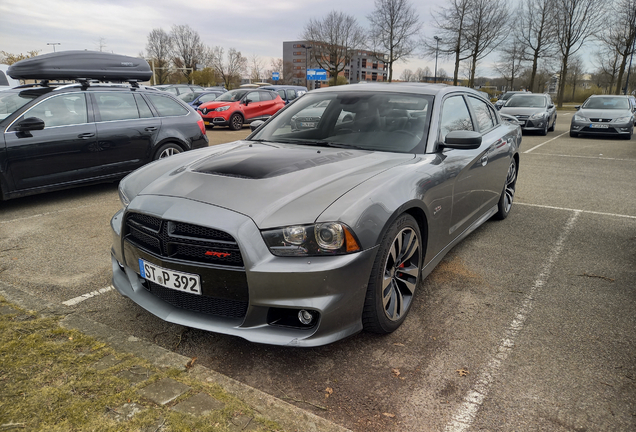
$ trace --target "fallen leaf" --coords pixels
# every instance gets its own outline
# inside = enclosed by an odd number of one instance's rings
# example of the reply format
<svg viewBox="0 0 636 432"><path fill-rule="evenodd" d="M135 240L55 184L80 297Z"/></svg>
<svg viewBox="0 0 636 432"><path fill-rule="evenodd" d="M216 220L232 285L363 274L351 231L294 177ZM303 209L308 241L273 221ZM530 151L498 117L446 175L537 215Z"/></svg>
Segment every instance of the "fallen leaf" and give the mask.
<svg viewBox="0 0 636 432"><path fill-rule="evenodd" d="M191 360L186 363L185 367L188 369L192 368L194 364L197 359L197 357L193 357Z"/></svg>
<svg viewBox="0 0 636 432"><path fill-rule="evenodd" d="M333 389L328 387L328 388L325 389L325 398L328 398L332 393L333 395Z"/></svg>
<svg viewBox="0 0 636 432"><path fill-rule="evenodd" d="M397 346L406 346L404 344L400 343L395 343L392 345Z"/></svg>
<svg viewBox="0 0 636 432"><path fill-rule="evenodd" d="M460 377L464 377L468 375L469 373L470 372L466 369L462 368L463 369L459 369L455 371L458 372Z"/></svg>
<svg viewBox="0 0 636 432"><path fill-rule="evenodd" d="M72 340L73 340L73 337L70 337L67 339Z"/></svg>
<svg viewBox="0 0 636 432"><path fill-rule="evenodd" d="M395 368L394 369L393 367L392 372L395 377L399 377L400 373L399 369Z"/></svg>
<svg viewBox="0 0 636 432"><path fill-rule="evenodd" d="M383 413L383 415L390 418L394 418L395 416L394 414L388 413Z"/></svg>

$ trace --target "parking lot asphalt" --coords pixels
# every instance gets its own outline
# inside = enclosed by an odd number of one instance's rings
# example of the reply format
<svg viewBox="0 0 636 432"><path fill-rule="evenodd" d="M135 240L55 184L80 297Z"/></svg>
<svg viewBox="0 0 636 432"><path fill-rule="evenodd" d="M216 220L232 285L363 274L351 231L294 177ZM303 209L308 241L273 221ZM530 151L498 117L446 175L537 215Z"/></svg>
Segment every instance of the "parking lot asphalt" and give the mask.
<svg viewBox="0 0 636 432"><path fill-rule="evenodd" d="M506 221L486 223L452 250L424 284L403 327L386 338L362 333L328 346L308 349L262 346L231 337L194 330L161 321L110 289L110 218L120 207L115 184L99 185L0 203L0 281L52 304L70 303L71 310L124 335L139 338L189 358L196 357L201 365L253 387L355 431L509 431L636 430L636 298L636 138L629 141L598 138L569 138L568 131L571 113L560 112L556 130L545 137L528 134L523 136L519 177L514 208ZM237 139L250 133L247 127L236 133L217 128L207 131L212 144Z"/></svg>

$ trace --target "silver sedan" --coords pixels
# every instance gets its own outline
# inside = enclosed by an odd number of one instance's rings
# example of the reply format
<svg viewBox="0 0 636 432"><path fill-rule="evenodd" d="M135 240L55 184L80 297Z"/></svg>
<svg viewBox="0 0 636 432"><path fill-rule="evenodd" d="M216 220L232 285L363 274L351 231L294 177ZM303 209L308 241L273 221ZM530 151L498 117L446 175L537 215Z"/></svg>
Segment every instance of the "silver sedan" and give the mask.
<svg viewBox="0 0 636 432"><path fill-rule="evenodd" d="M582 135L611 135L630 140L632 136L634 128L634 108L630 103L628 96L594 95L588 98L582 106L577 106L577 112L573 115L570 128L570 136L575 137Z"/></svg>
<svg viewBox="0 0 636 432"><path fill-rule="evenodd" d="M112 254L113 284L121 294L162 319L187 326L237 336L259 343L300 346L324 345L365 330L385 335L397 329L406 319L422 281L453 246L490 218L505 219L511 211L517 178L521 132L518 125L503 121L490 102L468 88L420 84L369 84L332 87L310 92L278 113L245 139L168 158L134 172L119 183L123 209L112 218L113 243ZM294 115L319 103L325 109L312 127L297 130L291 126Z"/></svg>

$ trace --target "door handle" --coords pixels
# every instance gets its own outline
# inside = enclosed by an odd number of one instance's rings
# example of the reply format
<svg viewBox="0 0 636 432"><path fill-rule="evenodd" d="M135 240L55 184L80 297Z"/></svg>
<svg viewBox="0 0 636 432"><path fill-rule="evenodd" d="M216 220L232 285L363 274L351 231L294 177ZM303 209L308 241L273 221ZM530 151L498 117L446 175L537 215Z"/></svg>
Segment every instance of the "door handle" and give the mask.
<svg viewBox="0 0 636 432"><path fill-rule="evenodd" d="M149 131L148 132L157 130L157 127L151 126L152 127L147 127L146 126L145 131Z"/></svg>
<svg viewBox="0 0 636 432"><path fill-rule="evenodd" d="M78 138L82 139L86 139L91 138L95 136L95 133L83 133L78 135Z"/></svg>

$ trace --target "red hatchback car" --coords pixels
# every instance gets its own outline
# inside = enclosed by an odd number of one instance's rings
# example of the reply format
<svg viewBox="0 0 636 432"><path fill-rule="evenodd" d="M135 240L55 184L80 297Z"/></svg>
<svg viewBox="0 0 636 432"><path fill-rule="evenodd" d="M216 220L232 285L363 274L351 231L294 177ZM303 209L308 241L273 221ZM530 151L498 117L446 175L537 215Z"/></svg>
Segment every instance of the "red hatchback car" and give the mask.
<svg viewBox="0 0 636 432"><path fill-rule="evenodd" d="M213 101L202 104L197 109L203 118L206 126L229 126L230 129L237 130L241 129L244 123L250 123L257 120L266 120L286 105L279 95L272 91L256 89L237 89L226 92Z"/></svg>

